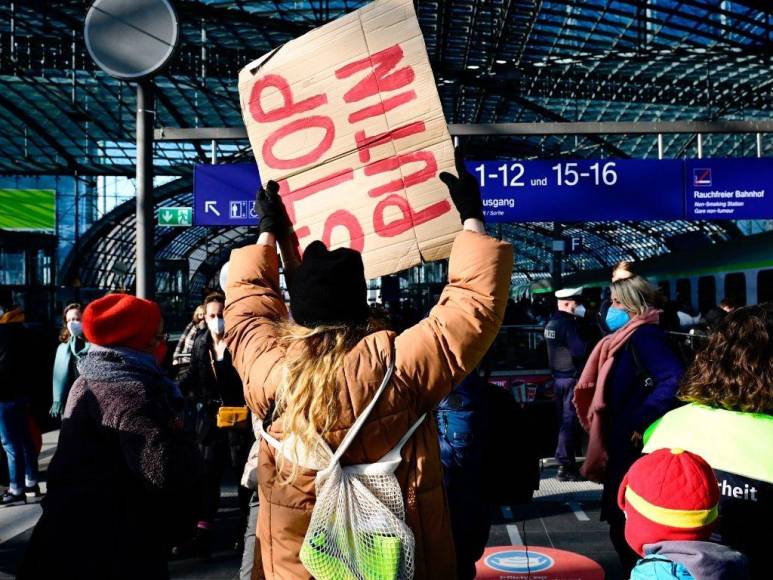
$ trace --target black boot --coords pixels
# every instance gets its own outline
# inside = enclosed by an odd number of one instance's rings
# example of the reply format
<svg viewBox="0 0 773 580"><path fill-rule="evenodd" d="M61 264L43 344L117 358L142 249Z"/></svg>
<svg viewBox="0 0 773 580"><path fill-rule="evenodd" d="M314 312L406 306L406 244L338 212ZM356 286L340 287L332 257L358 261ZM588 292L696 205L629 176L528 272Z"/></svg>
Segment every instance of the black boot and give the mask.
<svg viewBox="0 0 773 580"><path fill-rule="evenodd" d="M576 482L585 481L585 478L582 477L575 465L561 465L558 469L556 477L558 481L565 482Z"/></svg>

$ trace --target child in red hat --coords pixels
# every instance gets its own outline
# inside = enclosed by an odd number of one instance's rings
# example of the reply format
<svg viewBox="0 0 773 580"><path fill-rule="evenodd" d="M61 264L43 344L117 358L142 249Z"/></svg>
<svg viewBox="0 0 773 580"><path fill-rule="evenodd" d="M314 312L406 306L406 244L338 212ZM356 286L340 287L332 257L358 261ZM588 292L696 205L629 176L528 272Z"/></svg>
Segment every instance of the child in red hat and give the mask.
<svg viewBox="0 0 773 580"><path fill-rule="evenodd" d="M660 449L639 459L632 466L621 483L618 494L618 503L626 516L625 536L629 545L644 558L638 561L631 574L631 580L642 580L675 578L682 580L743 580L749 577L745 555L724 546L709 541L718 513L719 491L717 481L712 469L704 459L697 455L681 449Z"/></svg>

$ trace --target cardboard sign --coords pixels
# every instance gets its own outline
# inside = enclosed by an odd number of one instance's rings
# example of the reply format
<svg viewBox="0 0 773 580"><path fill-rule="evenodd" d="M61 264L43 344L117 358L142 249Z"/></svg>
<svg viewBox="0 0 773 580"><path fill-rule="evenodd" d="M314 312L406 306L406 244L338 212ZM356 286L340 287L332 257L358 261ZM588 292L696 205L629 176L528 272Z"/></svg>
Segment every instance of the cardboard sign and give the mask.
<svg viewBox="0 0 773 580"><path fill-rule="evenodd" d="M455 173L452 145L412 0L379 0L314 30L249 64L240 72L239 89L243 117L263 181L276 180L302 248L319 238L329 247L347 246L362 252L368 277L390 274L425 261L447 257L461 221L438 174L443 171Z"/></svg>

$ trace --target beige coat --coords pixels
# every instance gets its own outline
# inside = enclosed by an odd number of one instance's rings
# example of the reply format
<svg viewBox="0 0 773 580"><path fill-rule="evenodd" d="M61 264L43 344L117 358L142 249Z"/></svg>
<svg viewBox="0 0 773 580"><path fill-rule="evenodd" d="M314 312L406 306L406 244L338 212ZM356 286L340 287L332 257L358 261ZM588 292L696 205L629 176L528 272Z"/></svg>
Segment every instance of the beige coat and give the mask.
<svg viewBox="0 0 773 580"><path fill-rule="evenodd" d="M511 246L481 234L465 231L456 237L449 264L449 283L427 318L398 336L385 330L364 337L346 356L338 374L340 414L327 440L334 450L374 394L393 358L395 362L394 378L341 463L348 464L368 463L378 460L393 447L420 415L433 409L463 377L473 370L491 345L501 325L508 294L513 259ZM259 417L265 416L274 397L286 353L277 341L275 322L288 316L279 288L278 257L274 247L257 245L232 251L225 314L227 344L244 385L246 402ZM425 421L402 451L403 461L396 473L404 493L407 522L416 536L416 578L453 580L456 576L451 528L442 477L438 438L434 421ZM315 501L314 472L302 470L292 486L278 485L274 450L262 441L259 458L259 536L267 579L300 580L310 577L299 561L299 552ZM283 437L281 416L269 429L280 441Z"/></svg>

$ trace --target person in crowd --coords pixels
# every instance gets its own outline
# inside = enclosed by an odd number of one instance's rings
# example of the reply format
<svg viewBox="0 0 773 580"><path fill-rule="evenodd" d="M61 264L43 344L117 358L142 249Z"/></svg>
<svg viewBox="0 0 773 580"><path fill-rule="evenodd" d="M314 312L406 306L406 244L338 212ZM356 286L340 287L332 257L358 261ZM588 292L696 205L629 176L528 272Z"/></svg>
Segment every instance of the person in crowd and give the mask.
<svg viewBox="0 0 773 580"><path fill-rule="evenodd" d="M628 471L618 491L618 504L626 516L625 537L630 547L644 558L638 561L631 573L631 580L748 580L747 558L741 553L716 543L708 541L717 522L719 494L717 480L710 467L702 457L680 448L658 450L637 460Z"/></svg>
<svg viewBox="0 0 773 580"><path fill-rule="evenodd" d="M636 275L633 262L627 261L619 261L613 267L611 274L611 282L613 283L623 279L627 279ZM610 288L605 288L599 308L598 317L598 323L601 330L604 335L612 333L606 323L606 317L611 303Z"/></svg>
<svg viewBox="0 0 773 580"><path fill-rule="evenodd" d="M557 309L544 329L544 335L547 346L548 362L552 373L559 430L555 457L559 465L557 477L560 481L578 481L582 479L577 469L575 457L580 444L581 430L573 402L574 389L587 352L587 344L581 335L577 319L575 315L582 292L582 288L567 288L555 292L557 303Z"/></svg>
<svg viewBox="0 0 773 580"><path fill-rule="evenodd" d="M443 481L448 497L451 526L455 548L457 576L460 580L475 579L477 561L482 555L488 540L491 525L490 508L486 489L485 456L489 442L489 402L486 381L474 370L442 400L435 410L435 418L440 438L440 456L443 468Z"/></svg>
<svg viewBox="0 0 773 580"><path fill-rule="evenodd" d="M191 355L197 334L206 327L204 306L200 305L195 308L191 322L188 323L181 336L175 349L172 360L172 364L175 369L175 376L182 377L188 370L190 365Z"/></svg>
<svg viewBox="0 0 773 580"><path fill-rule="evenodd" d="M78 362L87 354L90 345L83 336L82 325L82 306L76 302L66 306L63 312L63 325L59 337L60 344L57 348L53 372L53 401L50 410L50 415L55 418L60 418L63 413L71 386L79 376L77 366Z"/></svg>
<svg viewBox="0 0 773 580"><path fill-rule="evenodd" d="M92 347L79 364L80 376L71 388L64 413L57 449L48 470L48 491L42 503L43 512L33 532L17 576L19 580L50 578L87 580L120 579L168 579L166 559L170 530L179 520L176 507L190 501L189 496L201 470L201 460L193 440L182 433L171 405L177 387L160 372L157 362L164 359L166 344L163 319L157 303L123 294L110 294L89 304L82 316L83 334Z"/></svg>
<svg viewBox="0 0 773 580"><path fill-rule="evenodd" d="M680 447L703 456L716 472L721 494L719 505L720 520L715 539L737 549L749 556L752 578L768 578L767 552L773 543L773 535L769 523L773 518L773 363L773 304L768 304L739 308L727 314L709 338L707 346L698 353L679 390L679 398L689 404L670 412L649 428L645 435L644 453L667 447Z"/></svg>
<svg viewBox="0 0 773 580"><path fill-rule="evenodd" d="M181 546L175 551L182 555L189 550L202 557L210 556L214 535L214 521L220 502L221 483L226 470L230 467L236 481L240 480L252 440L252 434L247 424L242 428L218 428L217 423L218 410L222 407L236 407L245 406L242 382L233 364L233 360L224 339L225 325L223 314L225 299L222 294L215 292L205 297L204 304L206 330L197 335L191 354L189 371L180 380L180 389L194 401L198 409L195 428L196 437L205 465L203 484L204 488L194 538L190 546ZM237 551L242 551L241 539L249 511L250 491L238 485L238 501L244 523L235 541Z"/></svg>
<svg viewBox="0 0 773 580"><path fill-rule="evenodd" d="M399 441L420 416L431 411L477 364L494 340L504 315L512 267L512 247L485 234L479 184L457 157L458 177L441 172L464 226L454 243L449 263L449 281L439 301L426 318L397 336L389 331L370 332L368 324L367 288L361 254L345 247L330 251L319 241L306 246L301 264L292 251L292 231L275 182L257 194L260 219L258 244L232 251L226 294L226 342L244 382L248 405L263 420L269 433L280 440L289 432L307 449L319 434L334 450L377 390L391 366L395 366L390 384L342 460L344 465L376 462ZM456 578L452 533L443 485L437 432L431 422L424 421L402 450L403 460L395 473L405 496L406 522L415 535L415 579ZM262 438L259 462L259 534L264 570L268 578L310 579L298 556L313 511L315 473L279 456ZM289 286L291 322L279 291L277 242L281 245L284 267L294 272Z"/></svg>
<svg viewBox="0 0 773 580"><path fill-rule="evenodd" d="M672 349L659 323L660 311L654 307L657 292L645 278L637 275L613 282L611 289L611 304L606 317L606 323L612 333L601 340L593 350L575 388L575 404L580 422L590 435L586 460L580 472L590 480L603 482L601 517L609 523L611 540L626 571L630 571L638 557L624 540L624 515L616 503L617 491L624 475L641 453L643 433L649 425L679 404L676 393L683 370L682 364Z"/></svg>
<svg viewBox="0 0 773 580"><path fill-rule="evenodd" d="M0 497L0 505L8 506L26 503L27 497L36 497L40 495L40 488L38 482L38 453L33 441L28 425L29 391L29 371L32 360L32 350L27 331L24 325L25 317L23 309L14 303L11 292L4 288L0 294L0 439L7 458L9 475L9 487Z"/></svg>

